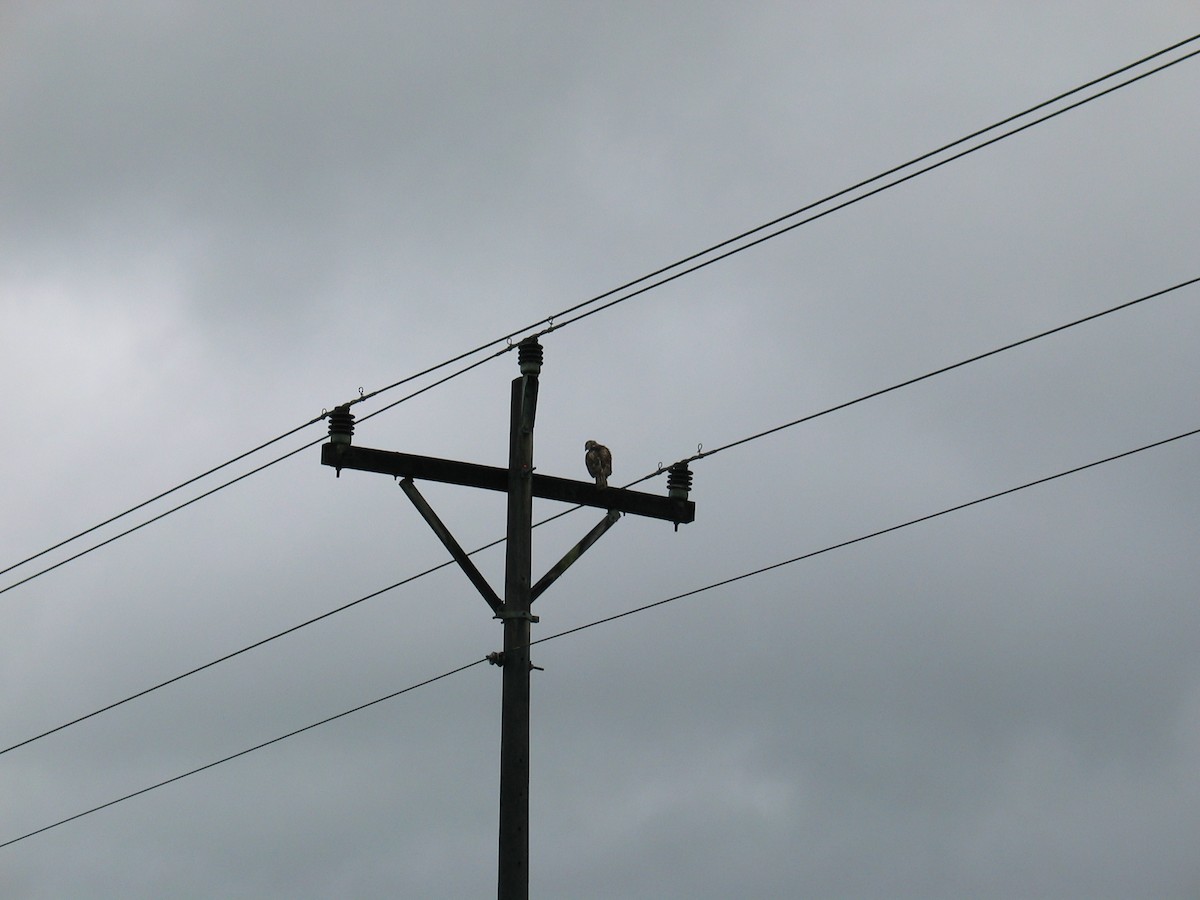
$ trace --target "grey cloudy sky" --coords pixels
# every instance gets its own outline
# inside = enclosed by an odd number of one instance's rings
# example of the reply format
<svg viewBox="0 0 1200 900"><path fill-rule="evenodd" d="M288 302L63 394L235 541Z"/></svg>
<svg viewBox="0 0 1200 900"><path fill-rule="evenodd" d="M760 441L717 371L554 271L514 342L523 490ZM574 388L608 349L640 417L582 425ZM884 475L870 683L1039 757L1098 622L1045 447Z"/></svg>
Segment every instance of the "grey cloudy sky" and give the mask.
<svg viewBox="0 0 1200 900"><path fill-rule="evenodd" d="M353 398L539 320L1200 32L1195 3L70 3L10 0L0 6L0 366L8 404L1 566L16 562ZM533 684L531 894L575 898L882 897L1184 898L1200 895L1200 613L1195 542L1200 438L1191 438L538 646ZM1196 277L1200 60L1190 60L971 155L547 336L535 454L540 472L582 478L585 438L612 446L616 483L998 346ZM684 527L626 516L538 602L540 638L1199 427L1196 405L1200 294L1195 286L694 463L697 522ZM0 850L0 890L12 897L472 897L495 891L500 670L479 665L451 678ZM443 562L446 553L389 478L323 468L315 447L0 596L0 743L5 747ZM500 630L461 572L449 567L82 724L0 755L1 842L469 662L499 648ZM514 358L508 353L359 425L359 444L503 465ZM4 577L1 588L322 434L323 423ZM424 493L468 548L502 535L503 496L433 484ZM535 577L601 517L581 510L535 532ZM355 408L362 416L433 380L431 375ZM479 567L500 586L504 554L491 550Z"/></svg>

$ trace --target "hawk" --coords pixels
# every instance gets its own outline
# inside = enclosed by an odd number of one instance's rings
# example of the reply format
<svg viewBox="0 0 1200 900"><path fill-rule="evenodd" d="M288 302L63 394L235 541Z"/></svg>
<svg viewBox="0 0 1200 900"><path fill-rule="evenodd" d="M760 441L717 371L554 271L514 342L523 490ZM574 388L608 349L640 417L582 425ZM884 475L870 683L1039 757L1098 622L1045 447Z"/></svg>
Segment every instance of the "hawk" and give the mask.
<svg viewBox="0 0 1200 900"><path fill-rule="evenodd" d="M612 457L609 449L593 440L588 440L585 444L585 461L588 473L595 478L597 488L607 488L607 477L612 474Z"/></svg>

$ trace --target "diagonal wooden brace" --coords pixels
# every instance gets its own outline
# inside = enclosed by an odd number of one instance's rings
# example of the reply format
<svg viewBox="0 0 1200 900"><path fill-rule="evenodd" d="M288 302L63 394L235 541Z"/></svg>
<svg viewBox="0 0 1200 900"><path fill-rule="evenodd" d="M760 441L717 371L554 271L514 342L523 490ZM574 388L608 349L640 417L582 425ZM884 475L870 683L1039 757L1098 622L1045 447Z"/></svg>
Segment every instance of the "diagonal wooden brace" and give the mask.
<svg viewBox="0 0 1200 900"><path fill-rule="evenodd" d="M410 500L438 537L498 617L504 612L504 604L482 575L466 553L429 505L410 478L405 478L399 484Z"/></svg>
<svg viewBox="0 0 1200 900"><path fill-rule="evenodd" d="M614 524L622 516L618 510L610 510L606 517L588 532L573 548L531 588L531 602L535 600Z"/></svg>

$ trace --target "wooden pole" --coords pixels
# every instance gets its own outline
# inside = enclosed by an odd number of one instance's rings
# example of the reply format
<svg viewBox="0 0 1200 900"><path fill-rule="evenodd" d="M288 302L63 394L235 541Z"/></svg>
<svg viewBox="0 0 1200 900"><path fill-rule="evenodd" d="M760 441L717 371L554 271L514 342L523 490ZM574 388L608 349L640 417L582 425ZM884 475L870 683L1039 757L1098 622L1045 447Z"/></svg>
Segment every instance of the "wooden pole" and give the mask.
<svg viewBox="0 0 1200 900"><path fill-rule="evenodd" d="M533 434L538 388L538 377L529 373L513 380L511 402L506 571L503 610L498 614L504 624L500 786L498 884L498 900L527 900L529 880L529 795L530 637Z"/></svg>
<svg viewBox="0 0 1200 900"><path fill-rule="evenodd" d="M663 519L679 524L695 521L695 504L687 499L692 473L681 463L671 466L667 498L533 473L533 436L543 349L534 337L518 344L521 377L512 381L508 469L353 446L354 418L347 403L330 414L330 441L321 448L321 463L340 471L344 468L386 474L403 479L401 487L503 624L503 651L488 654L488 660L502 666L498 900L529 900L529 846L530 626L539 620L530 613L532 601L546 589L624 513ZM411 481L417 478L507 492L507 551L503 602L499 598ZM531 587L532 497L607 509L609 513L535 585Z"/></svg>

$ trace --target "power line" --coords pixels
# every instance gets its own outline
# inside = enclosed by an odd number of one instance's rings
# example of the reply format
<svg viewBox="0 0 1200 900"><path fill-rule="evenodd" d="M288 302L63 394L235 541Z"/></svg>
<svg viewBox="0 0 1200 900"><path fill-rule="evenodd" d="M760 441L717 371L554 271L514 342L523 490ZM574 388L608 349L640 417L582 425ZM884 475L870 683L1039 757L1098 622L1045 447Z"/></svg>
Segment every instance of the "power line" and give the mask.
<svg viewBox="0 0 1200 900"><path fill-rule="evenodd" d="M30 744L135 700L281 638L349 609L362 603L454 564L453 558L372 592L236 650L160 682L154 685L9 746L0 749L2 755ZM536 523L533 527L539 527L582 508L578 506L573 506ZM500 538L477 548L466 555L473 556L505 542L506 538Z"/></svg>
<svg viewBox="0 0 1200 900"><path fill-rule="evenodd" d="M243 480L323 442L326 438L322 436L271 460L142 522L8 585L0 589L1 595L114 542ZM477 361L411 393L394 402L388 406L364 416L360 421L364 421L392 407L408 400L485 363L499 354L495 354ZM159 495L155 499L162 498L176 489ZM87 532L80 532L79 537L100 527L96 526ZM44 551L25 561L34 559L48 551ZM105 524L115 521L118 517L109 518ZM74 538L54 546L60 547ZM269 442L256 449L260 449L274 442ZM316 419L301 428L320 420ZM210 469L208 474L218 469ZM188 484L198 480L193 478ZM16 566L10 566L7 572ZM248 453L237 458L244 458ZM290 434L300 429L294 429Z"/></svg>
<svg viewBox="0 0 1200 900"><path fill-rule="evenodd" d="M1007 351L1162 296L1183 288L1200 283L1200 277L1195 277L1168 287L1024 338L945 366L853 399L740 439L735 440L711 450L699 452L680 461L685 464L709 457L728 449L752 442L784 430L878 397ZM651 477L665 472L666 468L660 467Z"/></svg>
<svg viewBox="0 0 1200 900"><path fill-rule="evenodd" d="M555 639L676 601L797 563L820 555L865 541L1036 486L1040 485L1180 440L1200 434L1198 428L1054 474L947 508L807 553L658 601L579 626L532 642L532 645Z"/></svg>
<svg viewBox="0 0 1200 900"><path fill-rule="evenodd" d="M880 537L887 534L1106 464L1200 434L1198 428L1009 488L999 491L891 526L697 588L530 642L532 646L554 640L623 618L776 570L830 552ZM489 660L484 657L384 696L357 706L230 755L47 825L0 844L1 849L26 839L246 755L464 671Z"/></svg>
<svg viewBox="0 0 1200 900"><path fill-rule="evenodd" d="M540 336L574 323L721 261L890 189L1042 123L1195 56L1200 55L1199 49L1139 75L963 150L818 212L637 289L557 325L552 325L536 334ZM849 188L777 220L779 222L821 205L854 189ZM885 177L886 173L862 183L868 184ZM934 151L919 158L923 160L941 151ZM889 171L894 172L913 164L908 163ZM717 246L724 246L738 239L732 239ZM705 251L689 259L695 259L709 252ZM955 146L962 141L958 141L946 146ZM747 234L758 232L765 225ZM1004 121L1010 121L1023 113Z"/></svg>
<svg viewBox="0 0 1200 900"><path fill-rule="evenodd" d="M728 443L709 451L700 452L681 461L687 464L754 441L951 371L1129 308L1200 282L1199 276L1074 320L889 386ZM9 746L0 749L2 755L80 723L274 641L453 564L455 560L449 559L433 567L363 596L165 680L154 685ZM624 486L628 488L662 474L667 468L661 467ZM472 556L503 543L505 538L499 538L466 554ZM537 523L537 527L573 512L580 507L571 507ZM321 441L316 441L288 454L292 455Z"/></svg>
<svg viewBox="0 0 1200 900"><path fill-rule="evenodd" d="M486 657L474 661L371 701L238 752L94 807L0 844L0 849L54 828L204 771L313 729L454 675L487 661Z"/></svg>
<svg viewBox="0 0 1200 900"><path fill-rule="evenodd" d="M102 521L0 570L0 575L6 574L55 550L65 546L275 444L325 419L329 413L323 411L321 415L291 429ZM186 507L323 441L323 437L306 444L241 475L85 550L67 558L28 577L0 589L1 594L119 539ZM361 395L350 403L357 403L436 371L484 350L521 332L514 333L492 341L413 374L376 391ZM381 409L362 417L363 421L457 377L508 351L506 346L502 351L477 361L411 393ZM521 330L537 327L543 320Z"/></svg>
<svg viewBox="0 0 1200 900"><path fill-rule="evenodd" d="M877 174L717 243L649 273L559 312L544 320L554 331L553 320L565 316L664 274L803 214L853 192L941 154L948 150L1009 124L1196 41L1200 39L1197 34L1164 48L970 133L917 156ZM1097 98L1164 69L1200 52L1195 51L1036 121L943 161L939 166ZM812 220L808 219L694 267L592 311L597 312L740 251ZM832 212L907 180L902 179L825 212ZM911 178L937 167L931 166L909 176ZM556 327L562 327L586 316L580 316Z"/></svg>
<svg viewBox="0 0 1200 900"><path fill-rule="evenodd" d="M211 475L300 431L321 420L321 417L317 417L199 474L182 482L171 488L132 506L123 511L0 570L0 576L7 573L98 530L136 511Z"/></svg>
<svg viewBox="0 0 1200 900"><path fill-rule="evenodd" d="M1142 79L1200 53L1192 52L980 144L819 213L643 287L557 325L555 320L585 308L761 232L1013 122L1200 39L1200 33L1137 60L866 179L600 294L378 389L355 398L350 405L365 401L544 325L548 327L538 335L562 328L775 237L900 184L952 161ZM323 414L306 422L125 510L0 570L3 575L98 530L323 420L327 415ZM110 543L241 480L237 478L222 485L87 550L2 589L2 593ZM415 394L392 403L363 418L379 414L411 398ZM441 384L473 368L473 364L434 384ZM294 454L289 453L247 474L253 474Z"/></svg>
<svg viewBox="0 0 1200 900"><path fill-rule="evenodd" d="M320 438L286 453L274 459L155 516L40 570L0 589L0 595L12 590L93 552L193 504L217 492L322 442L325 438ZM56 546L60 546L70 541L65 541ZM120 517L114 517L110 522Z"/></svg>
<svg viewBox="0 0 1200 900"><path fill-rule="evenodd" d="M1182 40L970 133L858 182L646 274L546 317L528 326L482 346L480 350L500 342L512 339L543 324L549 327L536 333L538 337L604 310L716 262L867 198L1090 102L1200 54L1200 50L1193 51L977 145L806 219L779 230L605 304L584 314L555 325L555 320L571 314L752 236L927 160L1138 67L1200 39L1198 34ZM390 385L352 402L356 403L389 390Z"/></svg>

